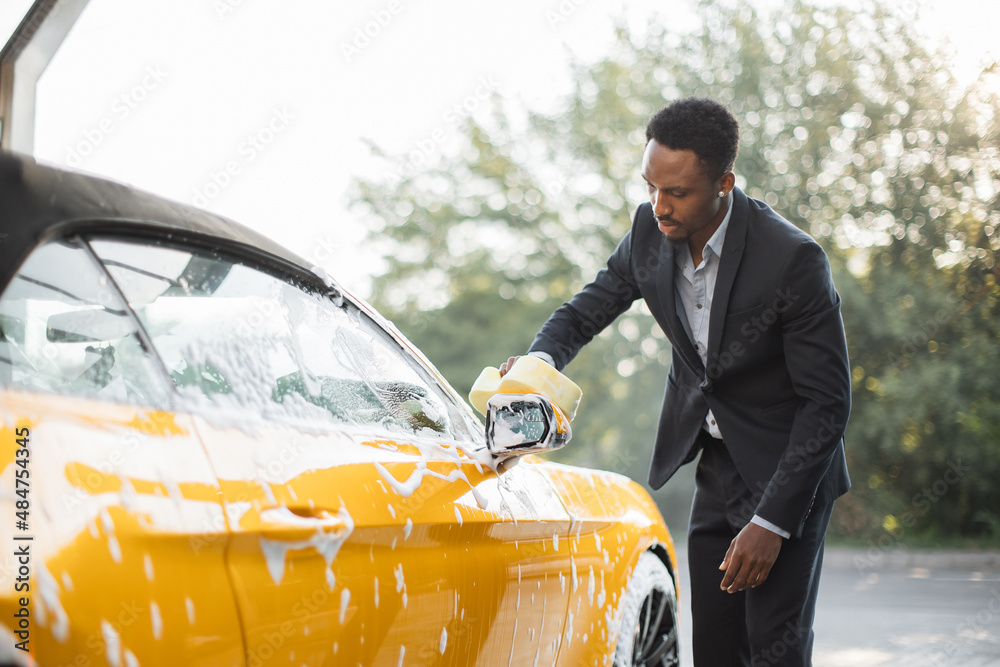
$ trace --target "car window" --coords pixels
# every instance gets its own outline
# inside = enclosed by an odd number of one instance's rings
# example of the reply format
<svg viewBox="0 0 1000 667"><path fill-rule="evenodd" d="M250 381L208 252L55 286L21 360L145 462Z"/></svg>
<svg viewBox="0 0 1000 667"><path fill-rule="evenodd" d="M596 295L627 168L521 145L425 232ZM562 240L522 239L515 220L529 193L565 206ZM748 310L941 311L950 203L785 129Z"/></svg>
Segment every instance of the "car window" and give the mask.
<svg viewBox="0 0 1000 667"><path fill-rule="evenodd" d="M446 396L395 340L350 302L318 293L314 288L215 253L113 240L91 240L91 245L132 306L182 397L197 404L286 418L331 421L344 424L374 426L394 432L455 437L466 434Z"/></svg>
<svg viewBox="0 0 1000 667"><path fill-rule="evenodd" d="M0 381L3 385L28 390L61 393L163 407L170 393L154 358L142 345L135 322L103 269L80 241L66 240L42 245L30 255L0 296Z"/></svg>

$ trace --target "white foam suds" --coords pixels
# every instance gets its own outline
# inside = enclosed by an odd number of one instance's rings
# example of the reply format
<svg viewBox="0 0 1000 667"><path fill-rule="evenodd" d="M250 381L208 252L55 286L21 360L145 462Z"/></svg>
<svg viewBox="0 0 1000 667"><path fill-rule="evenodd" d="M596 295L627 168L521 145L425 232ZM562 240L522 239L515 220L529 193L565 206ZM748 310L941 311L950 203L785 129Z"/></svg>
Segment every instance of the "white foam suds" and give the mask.
<svg viewBox="0 0 1000 667"><path fill-rule="evenodd" d="M152 626L152 630L154 639L159 640L162 636L163 626L161 614L157 604L155 601L150 603L150 611Z"/></svg>
<svg viewBox="0 0 1000 667"><path fill-rule="evenodd" d="M512 641L511 646L511 651L509 655L508 663L508 667L512 667L512 661L514 650L518 645L517 643ZM512 635L512 639L516 638L517 626L517 618L515 618L514 623Z"/></svg>
<svg viewBox="0 0 1000 667"><path fill-rule="evenodd" d="M227 502L224 507L225 514L232 527L238 527L243 516L253 507L253 503L244 501L237 501L235 502Z"/></svg>
<svg viewBox="0 0 1000 667"><path fill-rule="evenodd" d="M394 570L394 573L396 581L396 592L402 594L402 599L403 607L406 608L408 599L402 564L400 562Z"/></svg>
<svg viewBox="0 0 1000 667"><path fill-rule="evenodd" d="M402 497L408 497L413 494L422 482L425 476L430 476L453 482L459 479L466 479L464 474L459 467L446 475L434 471L427 468L427 462L422 460L417 463L414 472L404 481L397 480L380 462L376 461L374 465L384 480Z"/></svg>
<svg viewBox="0 0 1000 667"><path fill-rule="evenodd" d="M604 579L605 572L601 569L600 576L601 581L600 588L597 599L597 606L602 609L606 600L606 591Z"/></svg>
<svg viewBox="0 0 1000 667"><path fill-rule="evenodd" d="M268 571L276 585L283 579L286 558L289 551L313 547L323 556L327 567L327 583L331 591L334 585L334 578L332 564L340 548L353 531L354 523L346 508L342 507L335 518L302 517L294 513L286 507L269 508L261 513L261 520L267 519L271 523L286 523L291 526L316 526L316 531L309 539L293 541L274 540L261 537L259 542L267 564Z"/></svg>
<svg viewBox="0 0 1000 667"><path fill-rule="evenodd" d="M98 518L100 519L102 528L104 529L105 533L113 533L115 528L114 523L107 508L101 508L98 513Z"/></svg>
<svg viewBox="0 0 1000 667"><path fill-rule="evenodd" d="M69 619L61 603L60 594L58 584L43 562L38 568L38 586L41 604L37 605L40 625L46 625L48 614L51 614L51 631L56 640L64 644L69 637Z"/></svg>
<svg viewBox="0 0 1000 667"><path fill-rule="evenodd" d="M405 582L403 570L402 563L397 565L394 571L396 582L396 591L400 593L405 586Z"/></svg>
<svg viewBox="0 0 1000 667"><path fill-rule="evenodd" d="M101 620L101 632L104 642L105 656L108 662L111 667L120 667L121 663L121 639L114 627L107 620Z"/></svg>
<svg viewBox="0 0 1000 667"><path fill-rule="evenodd" d="M118 541L115 535L109 533L108 538L108 546L109 552L113 561L119 565L122 561L122 552Z"/></svg>
<svg viewBox="0 0 1000 667"><path fill-rule="evenodd" d="M341 595L340 604L340 611L339 620L342 625L345 620L348 607L350 599L350 591L345 587L342 591Z"/></svg>
<svg viewBox="0 0 1000 667"><path fill-rule="evenodd" d="M421 460L416 464L416 468L406 480L400 481L395 478L382 463L375 461L374 466L384 480L402 497L409 497L419 488L425 477L429 476L450 482L454 482L460 479L465 481L469 486L478 505L485 510L488 506L488 498L475 488L460 467L460 463L456 461L456 469L446 475L427 468L427 460ZM451 451L444 448L437 447L443 451Z"/></svg>

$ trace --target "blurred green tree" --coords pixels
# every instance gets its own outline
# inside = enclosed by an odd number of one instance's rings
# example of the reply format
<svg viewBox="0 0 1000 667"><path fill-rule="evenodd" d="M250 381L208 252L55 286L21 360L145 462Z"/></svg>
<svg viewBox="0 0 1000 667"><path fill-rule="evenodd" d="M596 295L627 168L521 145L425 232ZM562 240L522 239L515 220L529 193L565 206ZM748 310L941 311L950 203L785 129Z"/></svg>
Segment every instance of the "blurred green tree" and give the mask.
<svg viewBox="0 0 1000 667"><path fill-rule="evenodd" d="M702 2L695 8L701 27L689 33L672 32L669 21L653 19L641 36L619 27L611 53L594 64L574 64L576 85L559 113L510 118L498 98L490 122L466 126L464 149L419 172L357 183L353 201L371 219L371 239L387 249L388 271L375 281L374 300L464 393L482 368L523 352L546 316L596 272L629 226L634 207L646 198L638 172L647 118L668 101L690 95L713 97L728 105L741 121L742 139L736 170L739 186L818 238L828 250L841 294L853 368L854 407L846 439L855 489L837 506L835 534L892 541L917 536L1000 535L1000 375L1000 319L996 253L1000 246L1000 130L995 67L966 89L957 84L944 57L913 31L915 17L876 3L864 12L787 0L767 10L746 3ZM618 471L644 481L669 358L669 343L640 302L585 349L566 371L585 391L573 441L559 459ZM656 497L674 526L686 524L690 470Z"/></svg>

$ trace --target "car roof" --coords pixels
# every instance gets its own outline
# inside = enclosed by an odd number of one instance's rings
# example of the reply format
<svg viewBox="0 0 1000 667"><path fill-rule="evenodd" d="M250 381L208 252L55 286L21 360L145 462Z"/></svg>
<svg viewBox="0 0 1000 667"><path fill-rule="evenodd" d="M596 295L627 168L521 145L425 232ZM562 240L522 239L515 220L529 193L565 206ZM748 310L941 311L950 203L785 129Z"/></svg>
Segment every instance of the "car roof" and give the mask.
<svg viewBox="0 0 1000 667"><path fill-rule="evenodd" d="M163 235L194 241L211 248L223 240L227 249L236 248L252 256L264 253L280 260L304 275L311 275L311 267L305 260L262 234L223 217L106 179L41 164L32 157L8 151L0 151L0 292L31 251L41 243L58 237L87 232L124 233L130 235Z"/></svg>

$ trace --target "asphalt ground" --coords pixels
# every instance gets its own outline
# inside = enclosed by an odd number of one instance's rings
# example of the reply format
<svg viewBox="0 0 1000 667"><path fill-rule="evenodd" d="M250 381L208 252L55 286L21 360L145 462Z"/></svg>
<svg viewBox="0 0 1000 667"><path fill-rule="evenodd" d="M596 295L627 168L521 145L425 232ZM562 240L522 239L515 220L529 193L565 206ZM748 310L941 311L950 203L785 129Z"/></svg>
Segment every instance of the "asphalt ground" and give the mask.
<svg viewBox="0 0 1000 667"><path fill-rule="evenodd" d="M1000 551L980 552L883 550L873 549L828 548L826 555L818 601L813 659L815 667L1000 667ZM685 550L679 546L682 593L681 644L682 665L693 667L690 646L689 584Z"/></svg>

